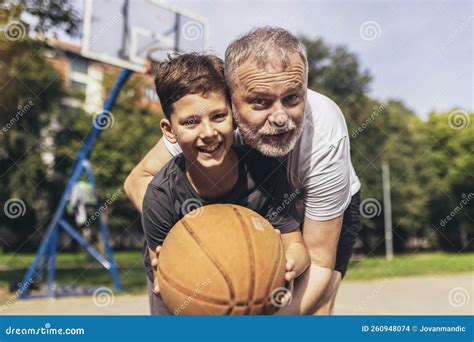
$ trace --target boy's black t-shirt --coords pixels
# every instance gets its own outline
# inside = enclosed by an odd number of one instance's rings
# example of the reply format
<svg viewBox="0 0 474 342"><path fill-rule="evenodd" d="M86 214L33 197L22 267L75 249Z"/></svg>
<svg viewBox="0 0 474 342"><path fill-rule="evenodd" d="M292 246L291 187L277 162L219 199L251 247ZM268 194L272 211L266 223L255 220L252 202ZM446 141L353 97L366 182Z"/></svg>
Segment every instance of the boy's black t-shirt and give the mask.
<svg viewBox="0 0 474 342"><path fill-rule="evenodd" d="M201 198L190 183L185 173L185 159L183 154L177 155L171 160L156 174L146 190L143 203L142 223L145 235L145 240L143 253L146 275L153 281L153 277L148 248L155 250L157 246L162 244L171 229L185 214L200 206L218 203L226 203L239 205L251 209L264 217L277 229L283 233L287 233L299 228L301 222L295 214L293 210L292 200L295 196L287 178L286 167L277 159L265 156L255 150L241 146L233 146L239 161L239 173L237 182L231 191L224 196L210 199Z"/></svg>

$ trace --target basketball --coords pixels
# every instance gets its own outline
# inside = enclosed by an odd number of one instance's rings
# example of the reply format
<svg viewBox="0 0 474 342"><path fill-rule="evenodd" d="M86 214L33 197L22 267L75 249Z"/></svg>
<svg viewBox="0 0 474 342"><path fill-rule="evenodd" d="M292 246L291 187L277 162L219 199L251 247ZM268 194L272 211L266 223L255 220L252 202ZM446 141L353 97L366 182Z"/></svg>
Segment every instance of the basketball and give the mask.
<svg viewBox="0 0 474 342"><path fill-rule="evenodd" d="M284 277L286 260L281 239L269 222L257 213L241 206L226 204L214 204L194 209L181 219L172 229L166 238L159 256L158 269L158 279L163 302L174 315L262 315L275 313L275 307L271 304L270 295L274 289L284 286L285 282Z"/></svg>

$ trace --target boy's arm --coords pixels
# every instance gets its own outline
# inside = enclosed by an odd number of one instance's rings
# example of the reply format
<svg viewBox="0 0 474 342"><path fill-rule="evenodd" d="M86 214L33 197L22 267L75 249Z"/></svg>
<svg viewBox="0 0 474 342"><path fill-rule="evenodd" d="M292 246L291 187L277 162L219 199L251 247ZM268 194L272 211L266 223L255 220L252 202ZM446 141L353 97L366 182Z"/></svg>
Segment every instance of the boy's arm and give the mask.
<svg viewBox="0 0 474 342"><path fill-rule="evenodd" d="M299 277L308 267L310 264L310 257L304 242L303 237L300 230L298 228L297 230L281 235L286 257L288 259L292 259L294 262L294 266L295 278Z"/></svg>
<svg viewBox="0 0 474 342"><path fill-rule="evenodd" d="M125 192L136 208L141 212L143 211L142 206L145 193L148 185L153 178L153 177L172 157L165 145L162 138L158 142L135 167L130 173L126 179L124 185Z"/></svg>

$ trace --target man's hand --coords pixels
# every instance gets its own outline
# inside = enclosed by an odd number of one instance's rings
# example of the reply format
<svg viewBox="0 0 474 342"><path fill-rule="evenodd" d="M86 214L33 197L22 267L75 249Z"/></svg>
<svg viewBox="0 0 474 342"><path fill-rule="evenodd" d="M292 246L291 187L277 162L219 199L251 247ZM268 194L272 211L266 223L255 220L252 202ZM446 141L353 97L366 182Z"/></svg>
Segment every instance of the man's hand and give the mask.
<svg viewBox="0 0 474 342"><path fill-rule="evenodd" d="M285 269L286 267L285 279L287 282L289 284L293 282L296 276L295 267L295 262L293 258L293 257L288 254L286 254L286 262ZM281 233L279 229L274 229L274 230L281 238Z"/></svg>
<svg viewBox="0 0 474 342"><path fill-rule="evenodd" d="M124 188L127 195L137 209L142 212L143 199L147 188L154 175L172 158L172 157L161 138L158 142L135 167L127 177L124 184Z"/></svg>
<svg viewBox="0 0 474 342"><path fill-rule="evenodd" d="M295 278L296 274L294 270L295 264L294 260L290 257L286 257L287 263L286 261L285 269L286 267L285 280L289 283L291 283Z"/></svg>
<svg viewBox="0 0 474 342"><path fill-rule="evenodd" d="M281 307L287 306L291 303L293 295L294 285L294 281L296 274L294 270L295 264L294 260L290 257L286 257L287 262L285 266L286 270L285 276L286 286L287 290L289 291L285 293L283 297L279 299L279 304L280 302Z"/></svg>
<svg viewBox="0 0 474 342"><path fill-rule="evenodd" d="M295 288L292 303L288 306L282 308L276 313L282 315L295 315L308 314L320 300L323 296L329 284L331 279L336 257L337 245L342 224L342 216L335 219L326 221L316 221L306 218L304 222L303 237L309 253L311 262L310 266L295 283Z"/></svg>
<svg viewBox="0 0 474 342"><path fill-rule="evenodd" d="M289 291L281 298L279 298L279 303L280 301L282 307L289 305L291 302L293 294L294 280L296 276L295 267L295 261L290 254L286 254L285 274L284 278L286 282L286 287ZM277 229L273 230L281 237L281 232Z"/></svg>

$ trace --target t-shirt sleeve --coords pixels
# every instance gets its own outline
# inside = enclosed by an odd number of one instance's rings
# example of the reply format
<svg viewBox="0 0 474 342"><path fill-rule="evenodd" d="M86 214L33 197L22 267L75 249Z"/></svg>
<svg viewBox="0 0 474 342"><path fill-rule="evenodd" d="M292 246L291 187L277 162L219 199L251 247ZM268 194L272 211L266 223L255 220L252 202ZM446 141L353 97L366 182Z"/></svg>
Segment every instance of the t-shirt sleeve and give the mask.
<svg viewBox="0 0 474 342"><path fill-rule="evenodd" d="M295 202L300 192L296 189L293 189L290 185L287 177L285 168L280 165L275 165L276 171L272 174L270 176L272 187L268 194L270 198L266 210L265 218L271 223L274 228L279 230L283 234L291 232L299 228L301 224L301 220L295 212L294 207Z"/></svg>
<svg viewBox="0 0 474 342"><path fill-rule="evenodd" d="M317 160L313 160L309 174L305 181L304 187L305 187L304 199L305 207L305 216L312 220L323 221L333 219L341 215L350 203L351 197L351 189L350 170L351 166L350 153L350 147L348 137L346 136L334 142L326 147L323 153L318 156Z"/></svg>
<svg viewBox="0 0 474 342"><path fill-rule="evenodd" d="M167 235L175 223L175 216L173 204L171 198L164 188L151 184L150 184L146 191L143 203L142 224L145 236L145 238L150 249L155 250L157 246L162 244Z"/></svg>
<svg viewBox="0 0 474 342"><path fill-rule="evenodd" d="M167 139L163 137L162 139L163 139L165 146L170 153L173 157L178 155L178 154L182 153L182 150L178 143L170 143Z"/></svg>

